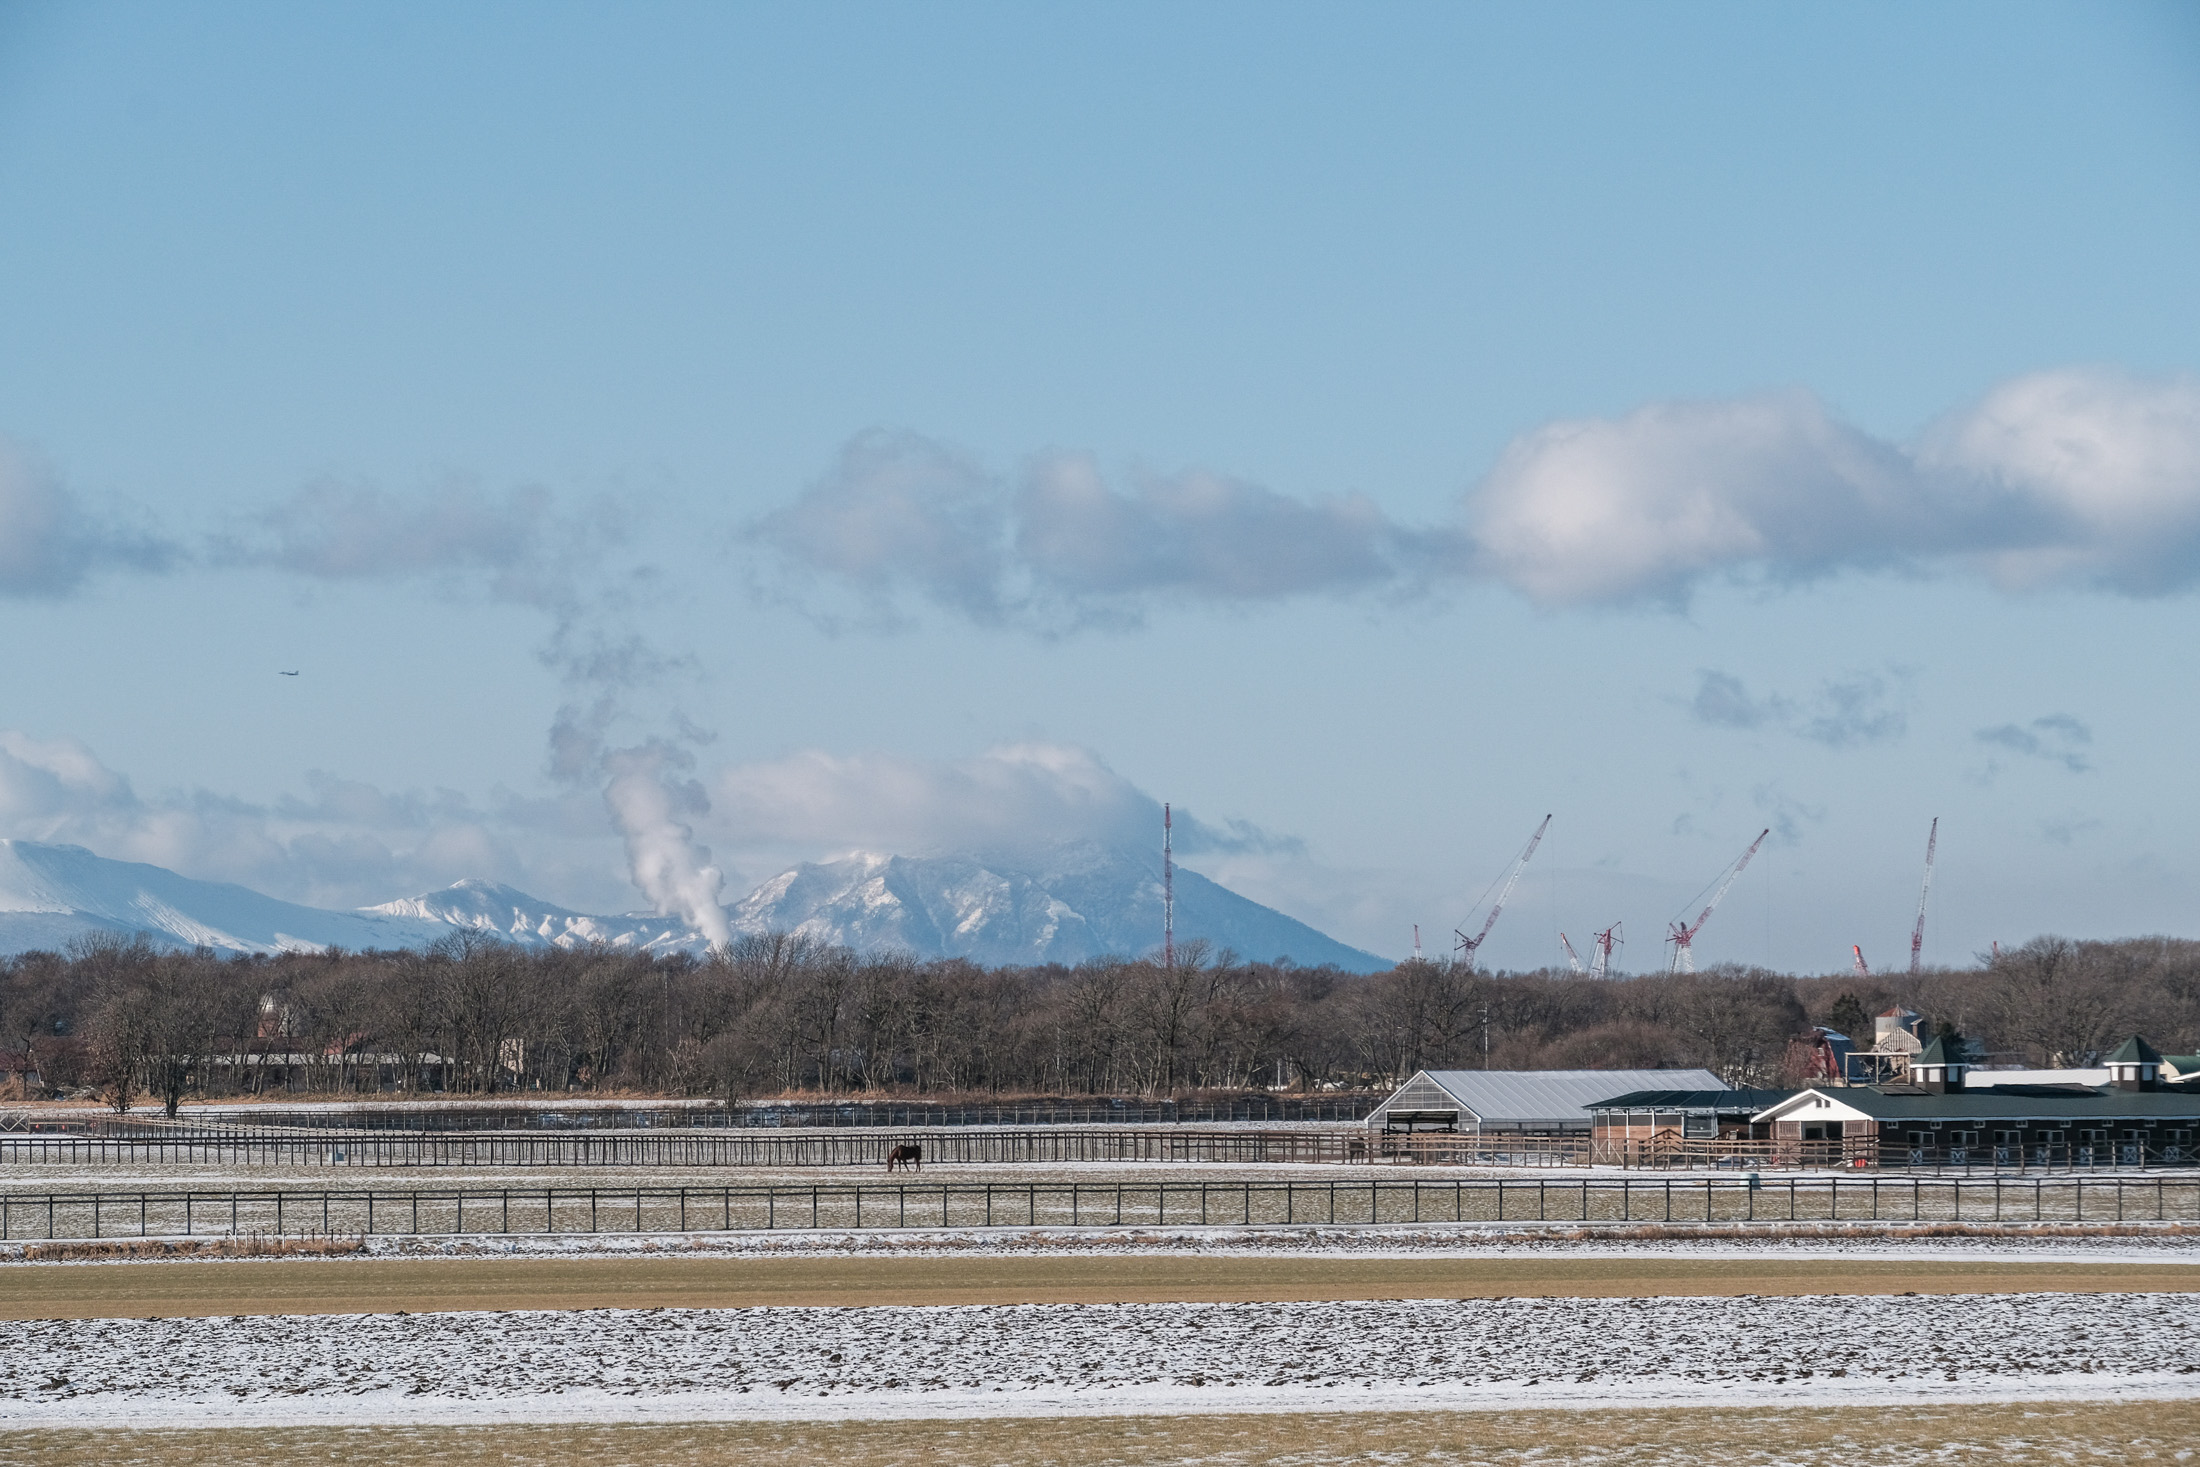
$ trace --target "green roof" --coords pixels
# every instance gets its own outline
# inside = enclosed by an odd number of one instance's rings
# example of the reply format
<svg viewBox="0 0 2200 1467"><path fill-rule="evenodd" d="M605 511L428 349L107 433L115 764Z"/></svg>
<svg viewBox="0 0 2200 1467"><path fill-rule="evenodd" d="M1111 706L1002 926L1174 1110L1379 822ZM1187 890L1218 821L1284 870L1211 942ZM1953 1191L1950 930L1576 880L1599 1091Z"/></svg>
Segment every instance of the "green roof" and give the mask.
<svg viewBox="0 0 2200 1467"><path fill-rule="evenodd" d="M2149 1064L2159 1065L2163 1057L2142 1038L2134 1035L2108 1057L2106 1064L2113 1065Z"/></svg>
<svg viewBox="0 0 2200 1467"><path fill-rule="evenodd" d="M2181 1089L2158 1091L2124 1091L2112 1089L2056 1095L2002 1093L1995 1090L1955 1091L1946 1094L1888 1095L1867 1087L1828 1087L1814 1092L1878 1120L1936 1119L1962 1120L2021 1119L2146 1119L2200 1121L2200 1093Z"/></svg>
<svg viewBox="0 0 2200 1467"><path fill-rule="evenodd" d="M1912 1062L1913 1066L1942 1066L1967 1063L1964 1042L1959 1036L1948 1040L1936 1034Z"/></svg>

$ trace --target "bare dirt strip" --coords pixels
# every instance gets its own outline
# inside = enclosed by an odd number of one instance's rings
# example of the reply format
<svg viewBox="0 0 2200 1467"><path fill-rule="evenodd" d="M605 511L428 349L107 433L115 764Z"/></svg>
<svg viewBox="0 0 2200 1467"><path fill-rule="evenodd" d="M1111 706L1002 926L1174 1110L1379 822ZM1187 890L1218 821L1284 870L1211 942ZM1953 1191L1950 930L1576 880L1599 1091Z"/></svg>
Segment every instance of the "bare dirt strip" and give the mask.
<svg viewBox="0 0 2200 1467"><path fill-rule="evenodd" d="M1194 1467L1341 1467L1345 1464L1574 1464L1578 1467L1684 1467L1779 1463L1783 1467L1905 1467L1909 1464L2187 1463L2200 1436L2200 1402L2127 1401L2060 1404L1986 1404L1850 1407L1094 1417L1004 1420L573 1426L279 1428L121 1431L40 1430L0 1434L0 1463L69 1467L265 1467L309 1461L374 1460L434 1463L442 1467L616 1467L643 1462L668 1467L737 1463L752 1467L1121 1467L1162 1462Z"/></svg>
<svg viewBox="0 0 2200 1467"><path fill-rule="evenodd" d="M462 1311L1060 1303L1273 1302L1386 1299L2160 1292L2200 1292L2200 1263L1658 1257L1296 1257L1147 1255L1143 1256L259 1260L0 1266L0 1320Z"/></svg>

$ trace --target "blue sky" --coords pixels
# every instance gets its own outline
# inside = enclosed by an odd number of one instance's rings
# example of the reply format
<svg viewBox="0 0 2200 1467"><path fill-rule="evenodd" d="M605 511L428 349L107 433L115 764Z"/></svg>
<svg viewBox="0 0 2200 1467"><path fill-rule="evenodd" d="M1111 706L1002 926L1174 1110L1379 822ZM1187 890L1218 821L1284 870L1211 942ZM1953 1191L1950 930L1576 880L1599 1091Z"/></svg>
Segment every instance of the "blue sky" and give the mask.
<svg viewBox="0 0 2200 1467"><path fill-rule="evenodd" d="M1903 958L1928 820L1943 818L1929 958L2040 933L2194 932L2193 593L2200 546L2200 20L2181 6L1263 6L14 6L0 12L0 510L0 830L341 905L488 874L583 908L705 900L704 847L731 898L793 858L1140 834L1162 798L1194 813L1188 863L1377 952L1450 931L1546 811L1553 829L1486 958L1509 966L1553 961L1555 935L1626 921L1629 965L1761 827L1776 831L1698 953L1809 970Z"/></svg>

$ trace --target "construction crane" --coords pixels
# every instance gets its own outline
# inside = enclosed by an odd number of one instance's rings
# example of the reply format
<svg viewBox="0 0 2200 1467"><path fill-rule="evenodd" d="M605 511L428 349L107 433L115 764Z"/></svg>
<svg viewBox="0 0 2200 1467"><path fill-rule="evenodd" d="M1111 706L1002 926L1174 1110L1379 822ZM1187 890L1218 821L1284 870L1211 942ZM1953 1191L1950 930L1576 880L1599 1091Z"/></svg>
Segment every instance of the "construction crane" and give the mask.
<svg viewBox="0 0 2200 1467"><path fill-rule="evenodd" d="M1539 844L1552 818L1547 813L1504 881L1503 888L1492 905L1479 932L1471 939L1462 931L1454 929L1461 965L1471 972L1480 946L1489 934L1520 875Z"/></svg>
<svg viewBox="0 0 2200 1467"><path fill-rule="evenodd" d="M1910 974L1919 973L1927 902L1929 897L1937 838L1937 817L1934 817L1930 827L1919 906L1910 946Z"/></svg>
<svg viewBox="0 0 2200 1467"><path fill-rule="evenodd" d="M1852 945L1852 952L1855 956L1853 965L1860 978L1870 979L1870 972L1859 945Z"/></svg>
<svg viewBox="0 0 2200 1467"><path fill-rule="evenodd" d="M1612 969L1611 960L1615 946L1623 945L1622 924L1617 922L1610 927L1593 935L1593 956L1588 976L1594 978L1605 978Z"/></svg>
<svg viewBox="0 0 2200 1467"><path fill-rule="evenodd" d="M1577 975L1582 974L1584 970L1582 964L1565 933L1561 931L1558 937L1573 973Z"/></svg>
<svg viewBox="0 0 2200 1467"><path fill-rule="evenodd" d="M1676 973L1691 973L1695 971L1692 944L1717 907L1769 835L1768 827L1756 839L1726 873L1716 892L1691 926L1673 921L1667 940L1675 948L1670 971Z"/></svg>

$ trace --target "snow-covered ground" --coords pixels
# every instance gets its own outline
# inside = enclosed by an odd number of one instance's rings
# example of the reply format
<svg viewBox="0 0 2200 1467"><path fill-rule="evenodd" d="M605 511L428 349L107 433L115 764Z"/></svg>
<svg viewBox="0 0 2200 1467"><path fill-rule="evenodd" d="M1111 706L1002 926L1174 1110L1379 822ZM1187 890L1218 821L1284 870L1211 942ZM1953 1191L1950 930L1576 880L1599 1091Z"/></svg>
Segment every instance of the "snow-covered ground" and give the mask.
<svg viewBox="0 0 2200 1467"><path fill-rule="evenodd" d="M2200 1398L2200 1315L2187 1295L2105 1294L1926 1297L1400 1300L1305 1304L1062 1305L531 1312L18 1323L0 1360L0 1427L138 1425L979 1416L1030 1414L1724 1404L1773 1405L2124 1397Z"/></svg>
<svg viewBox="0 0 2200 1467"><path fill-rule="evenodd" d="M1773 1225L1697 1230L1695 1236L1628 1236L1631 1230L1564 1225L1510 1224L1437 1227L1149 1228L1022 1229L784 1230L770 1232L425 1236L387 1235L360 1240L360 1252L338 1258L687 1258L1169 1256L1416 1258L1454 1257L1689 1258L1806 1260L2200 1265L2200 1232L2135 1230L2077 1237L2019 1227L1956 1235L1863 1225L1833 1229ZM0 1247L0 1264L25 1261L40 1244L20 1241ZM111 1261L97 1255L58 1261L81 1264Z"/></svg>

